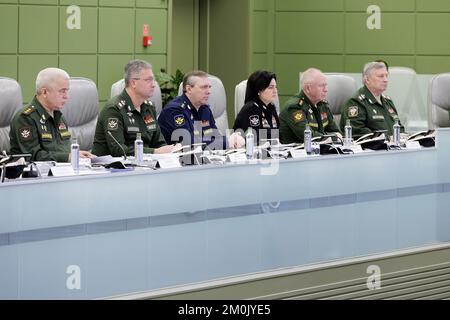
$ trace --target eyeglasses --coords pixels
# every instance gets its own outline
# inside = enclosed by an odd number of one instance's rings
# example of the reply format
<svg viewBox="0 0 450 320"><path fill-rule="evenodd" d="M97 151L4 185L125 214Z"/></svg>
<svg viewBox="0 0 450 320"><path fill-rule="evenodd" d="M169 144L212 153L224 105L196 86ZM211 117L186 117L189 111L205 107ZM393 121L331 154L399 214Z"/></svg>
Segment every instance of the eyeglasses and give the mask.
<svg viewBox="0 0 450 320"><path fill-rule="evenodd" d="M156 80L152 77L150 78L144 78L146 79L138 78L131 78L134 80L142 80L148 83L152 83Z"/></svg>

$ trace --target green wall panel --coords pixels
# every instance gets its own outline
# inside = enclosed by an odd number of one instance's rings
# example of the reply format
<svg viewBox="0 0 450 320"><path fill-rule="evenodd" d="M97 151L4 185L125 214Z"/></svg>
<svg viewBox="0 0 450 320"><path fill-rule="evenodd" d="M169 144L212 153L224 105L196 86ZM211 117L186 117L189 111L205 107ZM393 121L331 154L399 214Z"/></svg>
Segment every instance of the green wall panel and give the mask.
<svg viewBox="0 0 450 320"><path fill-rule="evenodd" d="M19 17L20 21L19 32L19 53L57 53L58 47L58 11L57 7L49 6L21 6L19 10ZM38 19L35 17L41 17Z"/></svg>
<svg viewBox="0 0 450 320"><path fill-rule="evenodd" d="M15 55L0 55L0 77L7 77L12 78L17 80L17 56Z"/></svg>
<svg viewBox="0 0 450 320"><path fill-rule="evenodd" d="M279 11L343 11L344 7L344 0L301 0L303 1L295 0L276 0L276 10Z"/></svg>
<svg viewBox="0 0 450 320"><path fill-rule="evenodd" d="M360 54L412 54L415 50L415 18L414 14L402 13L387 13L382 15L381 30L369 30L366 25L367 15L356 13L350 13L346 15L346 28L345 45L347 53Z"/></svg>
<svg viewBox="0 0 450 320"><path fill-rule="evenodd" d="M339 53L343 51L344 47L344 18L342 14L334 13L296 13L286 12L286 13L276 13L275 32L275 47L277 53ZM320 27L314 29L314 32L310 32L313 25L317 25L320 20Z"/></svg>
<svg viewBox="0 0 450 320"><path fill-rule="evenodd" d="M446 0L417 0L416 9L419 12L450 12L450 1Z"/></svg>
<svg viewBox="0 0 450 320"><path fill-rule="evenodd" d="M252 39L253 53L263 53L268 51L269 24L268 23L268 13L264 12L253 12L252 27L254 31Z"/></svg>
<svg viewBox="0 0 450 320"><path fill-rule="evenodd" d="M353 73L359 73L363 71L363 66L367 63L378 59L382 59L386 61L389 66L400 66L409 67L415 69L415 56L408 56L370 55L345 55L345 67L343 71Z"/></svg>
<svg viewBox="0 0 450 320"><path fill-rule="evenodd" d="M353 11L366 12L368 7L371 5L375 5L379 6L382 12L413 12L415 9L415 0L356 0L345 0L345 7L347 11Z"/></svg>
<svg viewBox="0 0 450 320"><path fill-rule="evenodd" d="M97 55L61 55L59 58L59 67L67 71L71 77L85 77L97 82Z"/></svg>
<svg viewBox="0 0 450 320"><path fill-rule="evenodd" d="M141 54L135 56L135 59L139 59L144 60L148 62L152 65L154 74L155 73L159 73L161 69L162 68L166 69L167 61L167 57L164 55L149 55Z"/></svg>
<svg viewBox="0 0 450 320"><path fill-rule="evenodd" d="M0 4L6 3L7 4L17 4L18 2L18 0L0 0Z"/></svg>
<svg viewBox="0 0 450 320"><path fill-rule="evenodd" d="M118 80L123 78L124 71L124 67L129 61L133 59L133 55L99 55L98 60L98 80L97 84L99 93L99 100L105 100L109 99L112 84Z"/></svg>
<svg viewBox="0 0 450 320"><path fill-rule="evenodd" d="M141 7L146 8L167 8L168 6L168 1L170 0L136 0L136 7L141 8Z"/></svg>
<svg viewBox="0 0 450 320"><path fill-rule="evenodd" d="M430 74L450 72L450 56L418 56L416 59L416 72L422 74Z"/></svg>
<svg viewBox="0 0 450 320"><path fill-rule="evenodd" d="M167 53L167 15L165 10L159 9L141 9L136 12L135 37L135 46L134 51L137 53ZM142 46L142 39L143 25L148 23L150 31L149 33L153 38L153 45L146 48Z"/></svg>
<svg viewBox="0 0 450 320"><path fill-rule="evenodd" d="M269 0L253 0L253 6L254 10L265 11L267 11L269 8Z"/></svg>
<svg viewBox="0 0 450 320"><path fill-rule="evenodd" d="M19 57L19 70L18 81L22 88L23 95L23 99L24 103L31 101L35 94L35 83L38 72L45 68L50 67L58 67L58 59L57 55L23 55Z"/></svg>
<svg viewBox="0 0 450 320"><path fill-rule="evenodd" d="M81 29L68 29L66 24L68 16L66 12L66 7L60 7L60 15L59 52L62 53L97 53L97 33L98 17L97 8L85 7L81 7Z"/></svg>
<svg viewBox="0 0 450 320"><path fill-rule="evenodd" d="M135 5L135 0L99 0L99 4L100 6L119 7L134 7Z"/></svg>
<svg viewBox="0 0 450 320"><path fill-rule="evenodd" d="M135 16L134 9L116 8L100 8L99 17L99 53L132 53L134 49L134 33L135 27L134 20Z"/></svg>
<svg viewBox="0 0 450 320"><path fill-rule="evenodd" d="M56 5L58 4L58 0L20 0L19 3L22 4L29 4L38 5L42 4L47 5Z"/></svg>
<svg viewBox="0 0 450 320"><path fill-rule="evenodd" d="M417 16L417 40L418 54L431 54L446 55L450 54L450 43L447 39L450 28L450 13L440 13L430 14L424 13Z"/></svg>
<svg viewBox="0 0 450 320"><path fill-rule="evenodd" d="M270 70L269 57L269 55L267 54L253 54L252 59L251 72L258 70L265 70L272 71L274 70Z"/></svg>
<svg viewBox="0 0 450 320"><path fill-rule="evenodd" d="M291 95L296 93L299 88L299 72L304 71L308 68L313 67L320 69L324 72L333 72L342 71L344 67L344 56L340 55L275 55L275 70L277 74L278 84L278 91L280 95Z"/></svg>
<svg viewBox="0 0 450 320"><path fill-rule="evenodd" d="M87 6L93 6L97 7L98 3L98 0L60 0L60 5L64 5L71 6L69 5Z"/></svg>
<svg viewBox="0 0 450 320"><path fill-rule="evenodd" d="M1 32L0 43L0 53L17 53L18 25L18 7L11 5L0 5L0 30L5 30L5 32Z"/></svg>

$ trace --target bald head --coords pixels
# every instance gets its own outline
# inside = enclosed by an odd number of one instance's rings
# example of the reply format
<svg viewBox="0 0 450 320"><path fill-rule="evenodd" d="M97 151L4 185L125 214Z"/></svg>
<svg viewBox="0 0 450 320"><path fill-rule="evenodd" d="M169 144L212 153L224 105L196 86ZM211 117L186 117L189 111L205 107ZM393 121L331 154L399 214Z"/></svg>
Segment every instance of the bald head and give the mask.
<svg viewBox="0 0 450 320"><path fill-rule="evenodd" d="M315 105L326 98L327 90L327 83L325 75L318 69L314 68L310 68L303 72L300 79L301 85L302 90L311 102Z"/></svg>

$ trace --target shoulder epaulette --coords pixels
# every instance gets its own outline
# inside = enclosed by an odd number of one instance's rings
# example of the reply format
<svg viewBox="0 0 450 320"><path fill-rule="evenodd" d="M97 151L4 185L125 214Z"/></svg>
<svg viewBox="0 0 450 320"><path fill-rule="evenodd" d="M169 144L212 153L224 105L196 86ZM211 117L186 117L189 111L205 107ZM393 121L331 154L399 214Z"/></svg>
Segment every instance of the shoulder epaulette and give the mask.
<svg viewBox="0 0 450 320"><path fill-rule="evenodd" d="M26 108L25 108L22 113L26 115L30 115L32 113L36 111L36 108L35 110L34 106L30 106Z"/></svg>
<svg viewBox="0 0 450 320"><path fill-rule="evenodd" d="M383 94L384 95L382 95L385 99L390 100L392 101L391 97Z"/></svg>
<svg viewBox="0 0 450 320"><path fill-rule="evenodd" d="M121 100L117 103L117 107L120 109L122 109L126 104L125 100Z"/></svg>
<svg viewBox="0 0 450 320"><path fill-rule="evenodd" d="M361 101L365 99L367 97L363 94L362 94L358 96L359 100Z"/></svg>

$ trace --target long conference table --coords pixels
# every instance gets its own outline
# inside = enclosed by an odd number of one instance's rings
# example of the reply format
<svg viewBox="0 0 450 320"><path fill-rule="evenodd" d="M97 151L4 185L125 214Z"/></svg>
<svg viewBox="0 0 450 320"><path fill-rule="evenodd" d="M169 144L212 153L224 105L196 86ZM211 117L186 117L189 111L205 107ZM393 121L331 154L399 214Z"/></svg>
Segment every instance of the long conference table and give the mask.
<svg viewBox="0 0 450 320"><path fill-rule="evenodd" d="M450 129L440 129L437 133L436 147L413 150L381 151L350 155L333 155L240 164L190 166L175 169L113 173L105 175L64 178L26 179L0 184L0 299L91 299L144 291L287 267L308 265L399 250L450 241Z"/></svg>

